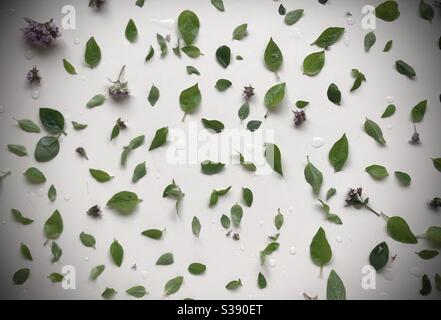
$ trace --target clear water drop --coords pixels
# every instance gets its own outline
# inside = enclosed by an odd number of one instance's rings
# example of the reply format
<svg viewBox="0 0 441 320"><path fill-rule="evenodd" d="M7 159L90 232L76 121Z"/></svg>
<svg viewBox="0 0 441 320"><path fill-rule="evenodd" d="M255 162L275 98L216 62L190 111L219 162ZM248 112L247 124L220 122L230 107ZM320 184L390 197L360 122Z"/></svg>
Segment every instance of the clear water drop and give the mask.
<svg viewBox="0 0 441 320"><path fill-rule="evenodd" d="M65 201L70 201L71 200L71 196L70 195L66 195L64 198Z"/></svg>
<svg viewBox="0 0 441 320"><path fill-rule="evenodd" d="M29 50L26 51L24 56L26 56L24 57L28 60L31 60L33 57L33 51L29 49Z"/></svg>
<svg viewBox="0 0 441 320"><path fill-rule="evenodd" d="M214 219L212 219L211 222L212 224L216 224L216 220Z"/></svg>
<svg viewBox="0 0 441 320"><path fill-rule="evenodd" d="M272 259L269 259L269 266L271 267L275 267L277 263L275 259L274 258L270 258Z"/></svg>
<svg viewBox="0 0 441 320"><path fill-rule="evenodd" d="M79 38L75 38L74 40L74 44L77 45L81 44L80 43L80 39Z"/></svg>
<svg viewBox="0 0 441 320"><path fill-rule="evenodd" d="M241 252L245 251L245 249L243 245L240 246L240 251L243 251Z"/></svg>
<svg viewBox="0 0 441 320"><path fill-rule="evenodd" d="M387 96L386 98L386 102L390 104L394 102L394 97L392 96Z"/></svg>
<svg viewBox="0 0 441 320"><path fill-rule="evenodd" d="M392 268L386 268L383 273L384 278L389 281L392 281L394 278L394 273Z"/></svg>
<svg viewBox="0 0 441 320"><path fill-rule="evenodd" d="M301 31L296 28L293 28L292 32L292 36L296 39L302 39L303 37L303 33L302 35Z"/></svg>
<svg viewBox="0 0 441 320"><path fill-rule="evenodd" d="M352 15L348 15L347 17L346 15L346 23L349 25L354 25L355 21L354 17Z"/></svg>
<svg viewBox="0 0 441 320"><path fill-rule="evenodd" d="M289 212L292 212L290 213L294 212L294 207L290 206L289 208Z"/></svg>
<svg viewBox="0 0 441 320"><path fill-rule="evenodd" d="M40 94L39 90L33 90L32 94L32 98L34 99L38 99L40 96Z"/></svg>
<svg viewBox="0 0 441 320"><path fill-rule="evenodd" d="M89 259L90 258L86 257L85 256L84 261L89 261Z"/></svg>
<svg viewBox="0 0 441 320"><path fill-rule="evenodd" d="M319 137L314 137L312 140L311 144L313 148L319 148L323 146L324 142L323 138Z"/></svg>
<svg viewBox="0 0 441 320"><path fill-rule="evenodd" d="M259 221L259 226L263 226L264 225L264 221L262 220Z"/></svg>
<svg viewBox="0 0 441 320"><path fill-rule="evenodd" d="M185 140L181 139L179 139L176 143L176 149L179 150L184 150L186 146L186 144Z"/></svg>
<svg viewBox="0 0 441 320"><path fill-rule="evenodd" d="M350 234L349 233L348 238L351 242L352 238L352 235Z"/></svg>
<svg viewBox="0 0 441 320"><path fill-rule="evenodd" d="M141 273L141 277L144 279L146 279L148 276L148 271L147 270L143 270Z"/></svg>
<svg viewBox="0 0 441 320"><path fill-rule="evenodd" d="M343 40L343 42L346 46L350 46L351 45L351 41L348 35L344 35Z"/></svg>
<svg viewBox="0 0 441 320"><path fill-rule="evenodd" d="M389 124L385 127L389 130L392 130L393 127L392 124Z"/></svg>
<svg viewBox="0 0 441 320"><path fill-rule="evenodd" d="M296 248L293 246L291 246L289 250L289 253L292 255L296 255Z"/></svg>
<svg viewBox="0 0 441 320"><path fill-rule="evenodd" d="M342 240L341 236L337 236L336 239L336 240L338 243L342 243L343 240Z"/></svg>

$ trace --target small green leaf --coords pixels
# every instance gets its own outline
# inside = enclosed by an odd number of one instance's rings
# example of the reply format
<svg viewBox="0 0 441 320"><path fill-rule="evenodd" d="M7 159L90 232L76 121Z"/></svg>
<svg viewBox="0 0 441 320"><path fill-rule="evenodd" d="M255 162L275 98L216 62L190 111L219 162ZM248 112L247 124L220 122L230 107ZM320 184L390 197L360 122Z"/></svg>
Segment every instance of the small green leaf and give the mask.
<svg viewBox="0 0 441 320"><path fill-rule="evenodd" d="M298 9L296 10L291 11L287 13L286 14L284 20L287 25L292 25L296 23L302 18L304 10L302 9Z"/></svg>
<svg viewBox="0 0 441 320"><path fill-rule="evenodd" d="M105 95L101 94L97 94L88 101L86 105L89 108L93 108L99 106L100 106L104 103L106 99Z"/></svg>
<svg viewBox="0 0 441 320"><path fill-rule="evenodd" d="M167 142L168 128L169 127L165 127L158 129L155 134L155 136L149 148L149 152L150 151L159 147L163 145Z"/></svg>
<svg viewBox="0 0 441 320"><path fill-rule="evenodd" d="M89 171L92 177L97 181L101 183L103 183L111 180L112 178L113 180L113 176L111 176L106 172L101 170L95 169L89 169Z"/></svg>
<svg viewBox="0 0 441 320"><path fill-rule="evenodd" d="M47 238L50 239L56 239L60 236L63 231L63 221L60 212L56 209L53 214L47 220L44 225L44 232Z"/></svg>
<svg viewBox="0 0 441 320"><path fill-rule="evenodd" d="M203 55L198 47L191 45L187 45L189 46L182 47L181 50L182 51L189 57L192 58L196 58L202 55Z"/></svg>
<svg viewBox="0 0 441 320"><path fill-rule="evenodd" d="M124 250L117 240L114 240L111 245L110 248L110 253L114 263L119 267L121 266L123 261L124 255Z"/></svg>
<svg viewBox="0 0 441 320"><path fill-rule="evenodd" d="M333 270L331 270L327 283L327 300L346 300L346 290L343 282L336 272Z"/></svg>
<svg viewBox="0 0 441 320"><path fill-rule="evenodd" d="M309 105L309 102L308 101L304 101L300 100L295 103L296 107L302 109L308 105Z"/></svg>
<svg viewBox="0 0 441 320"><path fill-rule="evenodd" d="M20 157L22 157L28 155L26 148L22 145L8 144L7 147L10 152Z"/></svg>
<svg viewBox="0 0 441 320"><path fill-rule="evenodd" d="M234 280L229 282L225 287L226 289L231 290L235 290L239 288L240 287L242 287L242 284L241 279L237 279L239 280Z"/></svg>
<svg viewBox="0 0 441 320"><path fill-rule="evenodd" d="M269 143L265 143L265 157L267 162L273 170L279 174L281 176L283 176L283 171L281 158L281 154L280 150L277 145Z"/></svg>
<svg viewBox="0 0 441 320"><path fill-rule="evenodd" d="M43 137L38 141L34 154L35 159L39 162L46 162L51 160L55 158L58 154L60 149L60 145L58 137L48 136L44 137Z"/></svg>
<svg viewBox="0 0 441 320"><path fill-rule="evenodd" d="M441 158L432 158L432 161L434 166L437 170L441 172Z"/></svg>
<svg viewBox="0 0 441 320"><path fill-rule="evenodd" d="M64 59L63 60L63 64L64 68L66 71L68 73L72 75L78 74L77 73L75 68L68 60Z"/></svg>
<svg viewBox="0 0 441 320"><path fill-rule="evenodd" d="M210 120L203 118L201 119L203 126L207 129L212 130L217 133L220 133L225 127L223 123L217 120Z"/></svg>
<svg viewBox="0 0 441 320"><path fill-rule="evenodd" d="M246 101L240 108L238 112L238 116L240 120L245 120L249 115L250 110L248 101L247 103Z"/></svg>
<svg viewBox="0 0 441 320"><path fill-rule="evenodd" d="M29 277L30 273L30 269L26 268L24 268L15 272L12 279L14 284L16 285L20 285L24 284Z"/></svg>
<svg viewBox="0 0 441 320"><path fill-rule="evenodd" d="M264 54L264 58L265 64L268 69L273 72L277 72L280 68L283 62L283 56L281 51L277 44L274 42L272 38L271 37L268 43Z"/></svg>
<svg viewBox="0 0 441 320"><path fill-rule="evenodd" d="M20 251L24 259L31 261L33 261L33 258L31 253L28 247L23 243L21 243L20 246Z"/></svg>
<svg viewBox="0 0 441 320"><path fill-rule="evenodd" d="M426 296L430 294L432 289L431 283L429 278L425 273L422 278L422 287L420 291L420 294L424 296Z"/></svg>
<svg viewBox="0 0 441 320"><path fill-rule="evenodd" d="M376 141L380 144L382 145L386 144L386 142L383 136L383 134L381 128L373 121L367 118L364 124L364 126L365 132Z"/></svg>
<svg viewBox="0 0 441 320"><path fill-rule="evenodd" d="M59 261L62 255L63 251L59 245L54 241L52 243L51 249L52 257L51 262L53 263Z"/></svg>
<svg viewBox="0 0 441 320"><path fill-rule="evenodd" d="M135 183L136 183L145 176L147 172L146 169L145 162L142 162L135 167L132 178L132 182Z"/></svg>
<svg viewBox="0 0 441 320"><path fill-rule="evenodd" d="M260 289L263 289L267 287L267 282L265 276L260 272L259 271L258 278L258 285Z"/></svg>
<svg viewBox="0 0 441 320"><path fill-rule="evenodd" d="M377 271L383 268L387 264L389 257L389 250L388 245L385 243L387 242L383 242L379 244L370 252L369 259L370 265L372 265Z"/></svg>
<svg viewBox="0 0 441 320"><path fill-rule="evenodd" d="M150 229L143 231L142 234L143 235L152 239L157 240L161 239L163 235L164 231L157 229Z"/></svg>
<svg viewBox="0 0 441 320"><path fill-rule="evenodd" d="M184 41L187 45L191 45L194 41L198 35L199 29L200 24L197 15L193 12L189 10L185 10L179 15L178 20L178 28L181 34Z"/></svg>
<svg viewBox="0 0 441 320"><path fill-rule="evenodd" d="M162 254L158 259L156 263L156 265L170 265L174 263L174 258L172 253L171 252L167 252L167 253Z"/></svg>
<svg viewBox="0 0 441 320"><path fill-rule="evenodd" d="M383 52L389 52L391 49L393 44L393 40L389 40L386 44L383 50Z"/></svg>
<svg viewBox="0 0 441 320"><path fill-rule="evenodd" d="M135 4L137 6L141 8L144 6L145 2L145 0L137 0Z"/></svg>
<svg viewBox="0 0 441 320"><path fill-rule="evenodd" d="M126 191L122 191L113 195L111 199L107 202L107 206L112 209L114 209L118 211L123 214L127 214L132 212L135 209L139 202L142 202L142 200L138 198L137 194L133 192Z"/></svg>
<svg viewBox="0 0 441 320"><path fill-rule="evenodd" d="M272 254L274 252L279 249L280 244L276 242L272 242L267 245L264 250L261 251L260 254L261 265L264 265L265 261L267 256Z"/></svg>
<svg viewBox="0 0 441 320"><path fill-rule="evenodd" d="M314 193L317 195L319 194L322 184L323 180L323 176L321 172L309 161L309 157L307 157L307 162L308 162L304 170L304 176L306 181L310 184L312 188Z"/></svg>
<svg viewBox="0 0 441 320"><path fill-rule="evenodd" d="M197 83L194 85L182 91L179 98L181 110L185 112L186 114L194 112L201 102L201 94Z"/></svg>
<svg viewBox="0 0 441 320"><path fill-rule="evenodd" d="M91 269L90 276L89 276L91 280L95 280L104 272L105 268L105 266L103 265L99 265Z"/></svg>
<svg viewBox="0 0 441 320"><path fill-rule="evenodd" d="M241 153L239 153L240 162L241 166L245 168L246 170L254 172L255 170L256 172L256 166L251 162L247 162Z"/></svg>
<svg viewBox="0 0 441 320"><path fill-rule="evenodd" d="M148 96L148 100L150 104L152 107L155 106L155 105L159 98L160 94L159 89L153 84L151 88Z"/></svg>
<svg viewBox="0 0 441 320"><path fill-rule="evenodd" d="M383 20L387 22L391 22L397 19L400 15L400 13L398 9L398 4L394 1L385 1L376 7L375 12L376 17Z"/></svg>
<svg viewBox="0 0 441 320"><path fill-rule="evenodd" d="M262 121L256 120L252 120L247 123L247 129L252 132L253 132L259 129L262 123Z"/></svg>
<svg viewBox="0 0 441 320"><path fill-rule="evenodd" d="M335 172L338 172L342 170L348 158L349 148L349 146L347 138L345 134L343 134L343 136L336 142L335 143L329 152L329 153L328 157L330 162L334 168Z"/></svg>
<svg viewBox="0 0 441 320"><path fill-rule="evenodd" d="M326 219L338 225L342 225L343 224L341 220L338 215L335 214L330 212L330 208L328 204L319 199L320 204L321 203L323 211L326 213Z"/></svg>
<svg viewBox="0 0 441 320"><path fill-rule="evenodd" d="M336 189L334 188L330 188L327 192L326 197L326 201L327 201L336 194Z"/></svg>
<svg viewBox="0 0 441 320"><path fill-rule="evenodd" d="M226 68L229 66L231 58L231 51L229 47L225 45L223 45L216 50L216 56L217 60L220 64L222 67Z"/></svg>
<svg viewBox="0 0 441 320"><path fill-rule="evenodd" d="M185 195L181 190L179 186L176 184L174 180L173 179L172 183L167 186L163 192L163 197L171 198L176 200L176 206L175 204L177 214L179 214L179 210L180 204L182 200Z"/></svg>
<svg viewBox="0 0 441 320"><path fill-rule="evenodd" d="M395 64L396 68L399 73L408 77L412 79L416 76L416 73L414 69L408 64L402 60L397 60Z"/></svg>
<svg viewBox="0 0 441 320"><path fill-rule="evenodd" d="M30 167L32 168L28 168L24 173L25 176L30 183L37 184L41 184L46 182L46 178L42 172L38 169L34 167Z"/></svg>
<svg viewBox="0 0 441 320"><path fill-rule="evenodd" d="M136 40L138 33L138 31L135 22L131 19L130 19L126 27L125 32L125 36L128 41L132 43Z"/></svg>
<svg viewBox="0 0 441 320"><path fill-rule="evenodd" d="M315 264L321 267L328 263L332 257L332 251L330 246L326 238L325 231L320 227L313 239L310 245L310 254L312 259Z"/></svg>
<svg viewBox="0 0 441 320"><path fill-rule="evenodd" d="M223 0L211 0L211 4L220 11L223 12L225 11L224 4L223 5Z"/></svg>
<svg viewBox="0 0 441 320"><path fill-rule="evenodd" d="M83 232L81 232L80 237L80 239L83 245L90 248L95 248L96 242L96 241L93 235L87 234Z"/></svg>
<svg viewBox="0 0 441 320"><path fill-rule="evenodd" d="M117 292L115 289L112 288L108 288L108 287L103 291L102 295L101 293L102 298L107 299L112 299Z"/></svg>
<svg viewBox="0 0 441 320"><path fill-rule="evenodd" d="M338 87L338 86L333 83L332 82L328 88L327 93L328 100L337 105L340 105L341 101L341 93Z"/></svg>
<svg viewBox="0 0 441 320"><path fill-rule="evenodd" d="M144 135L142 135L137 137L136 137L131 140L128 145L123 148L123 152L122 152L120 161L122 166L124 166L126 165L128 156L131 152L132 151L138 148L144 143L144 139L145 139Z"/></svg>
<svg viewBox="0 0 441 320"><path fill-rule="evenodd" d="M203 174L209 175L216 174L222 171L225 165L226 164L213 162L209 160L204 160L206 161L201 162L201 170Z"/></svg>
<svg viewBox="0 0 441 320"><path fill-rule="evenodd" d="M126 293L136 298L140 298L144 297L147 293L145 287L140 285L141 286L135 286L130 288L126 290Z"/></svg>
<svg viewBox="0 0 441 320"><path fill-rule="evenodd" d="M367 33L364 39L364 43L365 51L368 52L372 46L376 43L376 36L374 32L372 31L368 33Z"/></svg>
<svg viewBox="0 0 441 320"><path fill-rule="evenodd" d="M280 230L284 223L284 217L282 213L281 214L280 209L279 207L278 212L274 219L274 224L277 230Z"/></svg>
<svg viewBox="0 0 441 320"><path fill-rule="evenodd" d="M427 100L423 100L413 107L411 111L411 117L413 122L416 123L421 122L423 119L426 111L427 105Z"/></svg>
<svg viewBox="0 0 441 320"><path fill-rule="evenodd" d="M284 4L280 4L278 9L278 13L283 16L284 15L286 14L286 8L282 5Z"/></svg>
<svg viewBox="0 0 441 320"><path fill-rule="evenodd" d="M62 274L58 273L51 273L48 277L49 281L50 279L52 283L59 283L63 281L64 277Z"/></svg>
<svg viewBox="0 0 441 320"><path fill-rule="evenodd" d="M374 164L365 168L366 172L368 172L374 179L381 180L385 178L389 175L386 168L383 166Z"/></svg>
<svg viewBox="0 0 441 320"><path fill-rule="evenodd" d="M34 220L24 217L21 212L15 209L11 209L11 212L15 221L23 225L28 225L34 222Z"/></svg>
<svg viewBox="0 0 441 320"><path fill-rule="evenodd" d="M405 186L409 186L411 183L411 179L410 175L404 172L399 171L395 171L395 175L398 180L399 180L401 184Z"/></svg>
<svg viewBox="0 0 441 320"><path fill-rule="evenodd" d="M432 226L427 229L426 234L427 239L434 243L437 246L441 246L441 227L436 226Z"/></svg>
<svg viewBox="0 0 441 320"><path fill-rule="evenodd" d="M75 130L82 130L86 128L87 128L88 125L86 124L82 124L75 121L71 121L72 124Z"/></svg>
<svg viewBox="0 0 441 320"><path fill-rule="evenodd" d="M434 12L433 7L429 4L422 0L421 0L419 4L419 13L421 18L430 22L431 24L434 17Z"/></svg>
<svg viewBox="0 0 441 320"><path fill-rule="evenodd" d="M396 109L396 106L392 104L391 104L387 106L381 117L382 118L386 118L391 116L395 113Z"/></svg>
<svg viewBox="0 0 441 320"><path fill-rule="evenodd" d="M227 89L231 87L232 84L231 81L230 81L226 79L220 79L216 81L215 88L222 92L227 90Z"/></svg>
<svg viewBox="0 0 441 320"><path fill-rule="evenodd" d="M87 41L86 45L85 58L86 63L92 68L96 67L99 63L101 59L101 50L94 37L92 37Z"/></svg>
<svg viewBox="0 0 441 320"><path fill-rule="evenodd" d="M161 57L163 57L167 55L168 51L167 42L165 38L161 35L158 33L157 32L156 37L157 41L160 47L161 53Z"/></svg>
<svg viewBox="0 0 441 320"><path fill-rule="evenodd" d="M332 45L336 43L340 38L344 32L346 28L336 27L329 27L320 34L320 36L310 45L315 45L321 48L327 48Z"/></svg>
<svg viewBox="0 0 441 320"><path fill-rule="evenodd" d="M248 207L252 207L251 206L253 202L253 195L252 191L248 188L242 188L242 197L244 201L244 202Z"/></svg>
<svg viewBox="0 0 441 320"><path fill-rule="evenodd" d="M238 227L240 225L243 215L243 210L241 206L237 204L236 204L234 205L233 205L230 211L232 221L234 226Z"/></svg>
<svg viewBox="0 0 441 320"><path fill-rule="evenodd" d="M231 222L229 217L225 215L222 215L221 218L221 224L224 229L226 229L230 228Z"/></svg>
<svg viewBox="0 0 441 320"><path fill-rule="evenodd" d="M153 58L155 52L153 47L151 46L150 45L148 53L145 59L145 62L147 62Z"/></svg>
<svg viewBox="0 0 441 320"><path fill-rule="evenodd" d="M210 199L209 206L212 207L216 205L218 201L219 196L223 196L227 194L231 188L231 186L230 186L225 189L217 190L213 190L211 194Z"/></svg>
<svg viewBox="0 0 441 320"><path fill-rule="evenodd" d="M247 24L245 23L246 24L242 24L236 27L233 32L233 37L231 37L235 40L240 40L244 38L247 34Z"/></svg>
<svg viewBox="0 0 441 320"><path fill-rule="evenodd" d="M200 72L193 66L187 66L186 69L188 75L193 75L191 74L200 75Z"/></svg>
<svg viewBox="0 0 441 320"><path fill-rule="evenodd" d="M438 256L439 252L435 250L422 250L416 253L419 257L425 260L429 260L437 256Z"/></svg>
<svg viewBox="0 0 441 320"><path fill-rule="evenodd" d="M396 216L394 217L390 217L387 221L387 229L390 236L395 240L399 242L413 244L417 243L417 239L410 229L407 223L403 218Z"/></svg>
<svg viewBox="0 0 441 320"><path fill-rule="evenodd" d="M41 108L40 107L39 112L40 119L44 127L48 132L52 134L57 135L62 133L65 134L64 129L65 122L64 117L60 112L54 109L46 108Z"/></svg>
<svg viewBox="0 0 441 320"><path fill-rule="evenodd" d="M317 75L322 69L324 65L325 61L325 52L323 51L318 51L320 52L315 52L310 54L306 57L305 58L303 62L303 72L305 75L312 76Z"/></svg>
<svg viewBox="0 0 441 320"><path fill-rule="evenodd" d="M192 222L192 230L193 234L198 238L201 230L201 225L199 219L195 216L194 215Z"/></svg>
<svg viewBox="0 0 441 320"><path fill-rule="evenodd" d="M19 127L24 131L30 133L40 133L41 131L40 127L34 122L32 120L26 119L17 120L15 119L17 122Z"/></svg>
<svg viewBox="0 0 441 320"><path fill-rule="evenodd" d="M184 279L182 276L178 276L178 277L173 278L168 281L167 282L165 285L165 295L167 295L167 296L175 293L178 292L182 284Z"/></svg>
<svg viewBox="0 0 441 320"><path fill-rule="evenodd" d="M203 274L206 270L206 266L204 264L198 263L193 263L189 265L188 270L191 274L196 275L198 275Z"/></svg>

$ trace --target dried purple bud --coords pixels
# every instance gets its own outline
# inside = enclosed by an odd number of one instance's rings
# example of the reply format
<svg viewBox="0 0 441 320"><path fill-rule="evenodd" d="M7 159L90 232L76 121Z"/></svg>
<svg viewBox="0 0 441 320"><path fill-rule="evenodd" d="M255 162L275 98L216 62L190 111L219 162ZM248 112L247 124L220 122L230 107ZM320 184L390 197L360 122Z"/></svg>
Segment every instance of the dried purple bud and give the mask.
<svg viewBox="0 0 441 320"><path fill-rule="evenodd" d="M254 96L254 89L250 84L249 86L245 86L243 91L243 95L247 101L248 100L253 96Z"/></svg>
<svg viewBox="0 0 441 320"><path fill-rule="evenodd" d="M40 83L41 78L39 74L39 71L35 65L32 69L27 72L26 76L26 80L30 83Z"/></svg>
<svg viewBox="0 0 441 320"><path fill-rule="evenodd" d="M305 121L306 121L306 115L304 111L302 110L298 111L293 111L294 115L294 120L293 118L294 124L295 126L299 126L301 124Z"/></svg>
<svg viewBox="0 0 441 320"><path fill-rule="evenodd" d="M109 95L116 99L121 99L125 98L129 96L128 82L123 82L123 77L125 69L124 65L121 70L117 80L115 81L110 81L113 83L109 88Z"/></svg>
<svg viewBox="0 0 441 320"><path fill-rule="evenodd" d="M96 7L98 9L102 8L101 7L105 2L105 0L90 0L89 3L89 7Z"/></svg>
<svg viewBox="0 0 441 320"><path fill-rule="evenodd" d="M362 204L362 188L360 187L358 188L350 188L347 193L345 200L346 204L349 205L358 205Z"/></svg>
<svg viewBox="0 0 441 320"><path fill-rule="evenodd" d="M237 241L240 240L240 235L238 233L234 233L232 238Z"/></svg>
<svg viewBox="0 0 441 320"><path fill-rule="evenodd" d="M116 122L116 126L117 126L121 129L126 129L127 127L126 123L122 120L120 119L122 118L118 118Z"/></svg>
<svg viewBox="0 0 441 320"><path fill-rule="evenodd" d="M88 160L88 159L85 149L82 147L78 147L76 150L77 153L82 157Z"/></svg>
<svg viewBox="0 0 441 320"><path fill-rule="evenodd" d="M429 205L432 209L436 209L440 207L441 207L441 198L437 197L433 198L429 203Z"/></svg>
<svg viewBox="0 0 441 320"><path fill-rule="evenodd" d="M53 23L53 18L49 21L44 23L40 23L28 18L24 18L28 25L22 29L25 38L30 44L45 48L49 47L53 40L61 36L61 34L58 27Z"/></svg>
<svg viewBox="0 0 441 320"><path fill-rule="evenodd" d="M171 41L171 35L169 34L167 34L165 38L166 41L169 42Z"/></svg>
<svg viewBox="0 0 441 320"><path fill-rule="evenodd" d="M87 212L88 215L95 218L100 218L101 216L101 210L98 205L94 205L94 206L90 208Z"/></svg>

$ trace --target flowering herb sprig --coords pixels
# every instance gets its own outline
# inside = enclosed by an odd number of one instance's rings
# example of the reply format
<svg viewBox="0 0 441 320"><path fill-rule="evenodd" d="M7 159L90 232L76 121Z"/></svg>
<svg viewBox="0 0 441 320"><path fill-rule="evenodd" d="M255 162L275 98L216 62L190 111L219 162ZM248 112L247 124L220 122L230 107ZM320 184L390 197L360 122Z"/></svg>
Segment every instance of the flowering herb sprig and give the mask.
<svg viewBox="0 0 441 320"><path fill-rule="evenodd" d="M88 209L87 214L92 217L95 218L101 218L101 210L99 206L97 205L95 205Z"/></svg>
<svg viewBox="0 0 441 320"><path fill-rule="evenodd" d="M30 84L37 83L39 84L41 79L41 77L39 73L39 71L35 65L33 68L28 71L26 75L26 79Z"/></svg>
<svg viewBox="0 0 441 320"><path fill-rule="evenodd" d="M254 96L254 90L255 90L250 84L249 86L245 86L243 91L243 95L245 98L245 100L247 100L251 99L252 96Z"/></svg>
<svg viewBox="0 0 441 320"><path fill-rule="evenodd" d="M305 121L306 121L306 115L304 111L302 110L298 110L300 111L293 111L294 117L293 121L295 126L299 126L300 125Z"/></svg>
<svg viewBox="0 0 441 320"><path fill-rule="evenodd" d="M346 206L352 206L356 208L356 209L360 209L364 207L376 215L376 216L385 218L386 221L389 217L382 212L380 213L373 209L368 205L369 201L369 197L365 199L364 199L363 195L363 191L361 187L357 187L359 188L350 188L347 193L345 201L346 202Z"/></svg>
<svg viewBox="0 0 441 320"><path fill-rule="evenodd" d="M418 132L417 131L415 123L414 124L414 132L409 142L412 144L419 144L420 142L420 136Z"/></svg>
<svg viewBox="0 0 441 320"><path fill-rule="evenodd" d="M114 98L116 99L120 99L125 98L129 96L128 82L123 80L124 73L125 69L125 64L122 68L116 81L113 81L109 80L112 84L109 88L109 95Z"/></svg>
<svg viewBox="0 0 441 320"><path fill-rule="evenodd" d="M434 197L429 203L430 208L434 209L435 210L441 207L441 198L439 197Z"/></svg>
<svg viewBox="0 0 441 320"><path fill-rule="evenodd" d="M52 19L44 23L40 23L33 20L29 18L24 18L28 25L23 28L24 36L27 41L31 44L39 47L46 48L50 46L53 40L54 40L61 36L59 29L55 24Z"/></svg>

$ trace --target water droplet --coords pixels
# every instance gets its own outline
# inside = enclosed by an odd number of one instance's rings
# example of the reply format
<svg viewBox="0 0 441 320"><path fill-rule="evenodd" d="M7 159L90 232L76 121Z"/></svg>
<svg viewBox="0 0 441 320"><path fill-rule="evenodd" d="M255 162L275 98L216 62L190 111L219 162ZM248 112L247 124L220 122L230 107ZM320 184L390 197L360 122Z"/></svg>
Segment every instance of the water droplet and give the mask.
<svg viewBox="0 0 441 320"><path fill-rule="evenodd" d="M420 277L424 274L424 270L422 268L416 267L412 267L410 273L415 276Z"/></svg>
<svg viewBox="0 0 441 320"><path fill-rule="evenodd" d="M40 96L40 94L39 90L33 90L32 94L32 98L34 99L38 99Z"/></svg>
<svg viewBox="0 0 441 320"><path fill-rule="evenodd" d="M389 104L394 102L394 97L392 96L387 96L386 98L386 102L389 103Z"/></svg>
<svg viewBox="0 0 441 320"><path fill-rule="evenodd" d="M184 150L186 146L186 144L185 140L181 139L179 139L176 143L176 149L179 150Z"/></svg>
<svg viewBox="0 0 441 320"><path fill-rule="evenodd" d="M80 39L79 38L75 38L74 40L74 44L77 45L81 44L80 43Z"/></svg>
<svg viewBox="0 0 441 320"><path fill-rule="evenodd" d="M385 127L389 130L392 130L393 127L392 124L389 124Z"/></svg>
<svg viewBox="0 0 441 320"><path fill-rule="evenodd" d="M352 15L348 15L346 18L346 23L349 25L354 25L355 21L354 17Z"/></svg>
<svg viewBox="0 0 441 320"><path fill-rule="evenodd" d="M155 176L157 180L159 180L161 176L160 173L156 173L156 176Z"/></svg>
<svg viewBox="0 0 441 320"><path fill-rule="evenodd" d="M89 261L89 259L90 258L86 257L85 256L84 261Z"/></svg>
<svg viewBox="0 0 441 320"><path fill-rule="evenodd" d="M314 137L312 140L311 144L313 148L320 148L324 143L323 138L319 137Z"/></svg>
<svg viewBox="0 0 441 320"><path fill-rule="evenodd" d="M141 273L141 277L144 279L146 279L148 276L148 271L147 270L143 270Z"/></svg>
<svg viewBox="0 0 441 320"><path fill-rule="evenodd" d="M275 267L277 263L275 259L274 258L270 258L272 259L269 259L269 266L271 267Z"/></svg>
<svg viewBox="0 0 441 320"><path fill-rule="evenodd" d="M344 35L343 39L343 43L347 46L350 46L351 42L351 41L348 35Z"/></svg>
<svg viewBox="0 0 441 320"><path fill-rule="evenodd" d="M2 105L0 105L0 113L4 113L5 111L5 107Z"/></svg>
<svg viewBox="0 0 441 320"><path fill-rule="evenodd" d="M159 26L167 29L174 30L175 26L175 20L170 18L171 19L149 19L149 21Z"/></svg>
<svg viewBox="0 0 441 320"><path fill-rule="evenodd" d="M289 253L292 255L296 255L296 249L293 245L291 248L290 246Z"/></svg>
<svg viewBox="0 0 441 320"><path fill-rule="evenodd" d="M386 268L383 273L384 278L389 281L392 281L394 278L394 274L393 269L389 268Z"/></svg>
<svg viewBox="0 0 441 320"><path fill-rule="evenodd" d="M292 212L290 213L294 212L294 207L290 206L289 208L289 212Z"/></svg>
<svg viewBox="0 0 441 320"><path fill-rule="evenodd" d="M336 240L338 243L342 243L343 240L342 239L339 235L338 237L337 235Z"/></svg>
<svg viewBox="0 0 441 320"><path fill-rule="evenodd" d="M292 33L292 37L294 37L296 39L302 39L303 37L303 33L302 35L301 31L296 28L293 28Z"/></svg>
<svg viewBox="0 0 441 320"><path fill-rule="evenodd" d="M241 244L240 249L242 252L246 250L245 249L243 245L242 246Z"/></svg>
<svg viewBox="0 0 441 320"><path fill-rule="evenodd" d="M31 60L33 57L33 52L32 50L28 50L24 53L26 54L24 55L27 60Z"/></svg>
<svg viewBox="0 0 441 320"><path fill-rule="evenodd" d="M259 225L262 226L264 225L264 221L262 219L260 222L259 220Z"/></svg>
<svg viewBox="0 0 441 320"><path fill-rule="evenodd" d="M82 82L86 81L86 76L84 75L83 75L80 77L81 81L84 81Z"/></svg>
<svg viewBox="0 0 441 320"><path fill-rule="evenodd" d="M215 224L216 222L215 218L214 220L213 218L211 221L212 224Z"/></svg>
<svg viewBox="0 0 441 320"><path fill-rule="evenodd" d="M351 242L352 238L352 235L350 234L349 233L348 238Z"/></svg>
<svg viewBox="0 0 441 320"><path fill-rule="evenodd" d="M71 200L71 196L70 195L66 195L64 198L65 201L70 201Z"/></svg>

